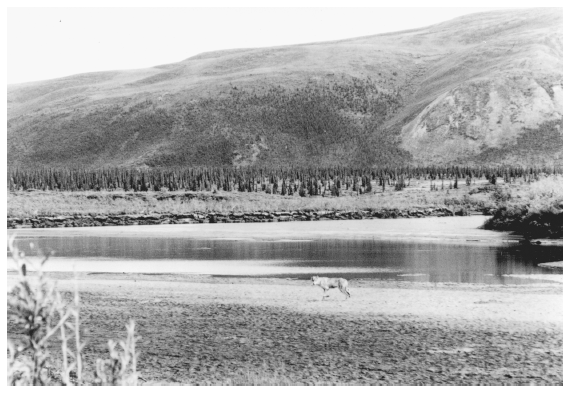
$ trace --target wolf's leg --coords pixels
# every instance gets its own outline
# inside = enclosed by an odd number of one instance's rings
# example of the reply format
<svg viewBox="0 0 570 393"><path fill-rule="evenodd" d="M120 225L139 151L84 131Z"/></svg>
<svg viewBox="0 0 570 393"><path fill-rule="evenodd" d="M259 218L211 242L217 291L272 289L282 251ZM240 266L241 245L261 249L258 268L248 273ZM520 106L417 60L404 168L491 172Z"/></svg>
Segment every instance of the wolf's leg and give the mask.
<svg viewBox="0 0 570 393"><path fill-rule="evenodd" d="M323 292L324 290L322 301L326 298L324 297L326 297L330 296L327 294L328 289L323 288Z"/></svg>

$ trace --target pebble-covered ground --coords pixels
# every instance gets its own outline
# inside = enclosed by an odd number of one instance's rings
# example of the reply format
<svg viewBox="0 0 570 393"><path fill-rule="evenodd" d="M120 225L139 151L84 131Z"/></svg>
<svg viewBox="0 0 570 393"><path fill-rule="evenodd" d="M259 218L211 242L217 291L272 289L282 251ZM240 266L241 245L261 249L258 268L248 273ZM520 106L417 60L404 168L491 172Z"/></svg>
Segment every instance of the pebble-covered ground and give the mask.
<svg viewBox="0 0 570 393"><path fill-rule="evenodd" d="M224 384L246 371L267 373L297 384L419 385L562 385L562 283L519 286L498 286L461 284L430 286L425 284L366 281L353 282L352 298L346 301L337 290L328 300L320 301L321 291L307 282L279 279L188 277L184 279L142 275L112 276L83 274L79 279L81 291L83 326L88 329L86 359L92 365L97 357L105 357L107 339L125 336L124 324L130 318L134 318L140 339L137 346L141 353L138 365L144 380L186 384ZM58 284L62 290L71 289L72 281L64 279ZM8 325L8 335L13 337L16 327Z"/></svg>

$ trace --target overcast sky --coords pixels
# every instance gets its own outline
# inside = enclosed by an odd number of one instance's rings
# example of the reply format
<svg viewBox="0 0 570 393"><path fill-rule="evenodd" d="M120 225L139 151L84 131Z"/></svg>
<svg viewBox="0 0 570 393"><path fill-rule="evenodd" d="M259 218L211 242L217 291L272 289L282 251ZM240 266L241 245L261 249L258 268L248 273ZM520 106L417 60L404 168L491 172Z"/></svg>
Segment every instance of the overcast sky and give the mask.
<svg viewBox="0 0 570 393"><path fill-rule="evenodd" d="M285 45L341 39L403 30L436 24L466 14L491 10L497 8L411 8L7 8L7 80L9 84L48 79L86 72L142 68L179 61L202 52L225 49Z"/></svg>

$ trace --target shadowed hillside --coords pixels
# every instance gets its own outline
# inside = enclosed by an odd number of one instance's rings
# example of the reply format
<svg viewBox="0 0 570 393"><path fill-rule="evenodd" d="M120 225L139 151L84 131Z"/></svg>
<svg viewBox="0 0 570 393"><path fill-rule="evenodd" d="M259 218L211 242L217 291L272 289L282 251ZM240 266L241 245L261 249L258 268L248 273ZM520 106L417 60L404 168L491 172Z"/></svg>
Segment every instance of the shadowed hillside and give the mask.
<svg viewBox="0 0 570 393"><path fill-rule="evenodd" d="M383 165L464 163L562 164L562 9L531 9L473 14L426 28L339 41L270 48L232 50L204 53L177 63L139 70L90 73L52 80L8 86L8 165L158 166L183 165L259 165Z"/></svg>

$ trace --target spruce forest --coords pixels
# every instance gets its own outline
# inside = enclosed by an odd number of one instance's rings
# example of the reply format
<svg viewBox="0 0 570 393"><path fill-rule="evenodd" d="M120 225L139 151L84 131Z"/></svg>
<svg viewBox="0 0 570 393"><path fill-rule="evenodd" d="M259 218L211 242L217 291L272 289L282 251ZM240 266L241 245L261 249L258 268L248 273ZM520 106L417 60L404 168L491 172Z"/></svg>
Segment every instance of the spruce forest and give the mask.
<svg viewBox="0 0 570 393"><path fill-rule="evenodd" d="M453 183L454 188L457 188L457 181L462 178L468 186L472 179L486 179L493 185L499 177L506 182L517 179L529 182L538 178L539 174L546 175L562 174L562 167L514 167L508 166L486 167L455 166L443 167L432 166L428 167L344 168L275 168L195 167L132 169L119 168L97 169L60 169L48 168L32 169L8 168L8 187L10 191L28 191L32 190L55 191L115 191L119 190L140 192L153 191L215 191L262 192L270 194L309 196L318 195L339 196L345 191L351 191L360 194L371 192L373 184L383 188L392 187L397 191L404 188L410 179L427 180L433 181L432 189L445 187L444 181Z"/></svg>

